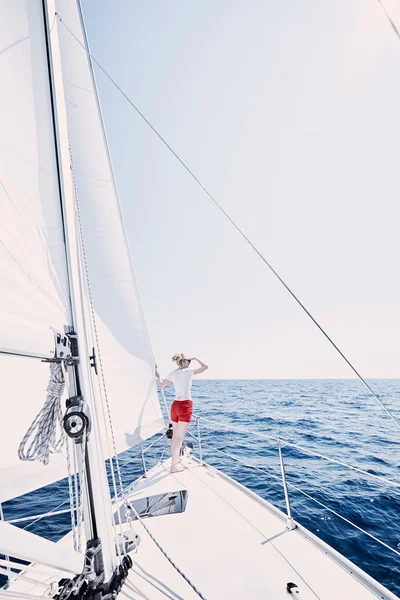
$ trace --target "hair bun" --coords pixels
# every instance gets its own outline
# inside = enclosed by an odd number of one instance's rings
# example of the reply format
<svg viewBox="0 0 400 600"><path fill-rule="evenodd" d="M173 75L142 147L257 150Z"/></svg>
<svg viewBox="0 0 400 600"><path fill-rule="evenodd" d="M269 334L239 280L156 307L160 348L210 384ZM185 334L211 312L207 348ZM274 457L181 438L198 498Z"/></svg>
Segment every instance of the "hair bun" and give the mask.
<svg viewBox="0 0 400 600"><path fill-rule="evenodd" d="M179 366L181 366L187 359L183 353L177 353L173 355L172 360Z"/></svg>

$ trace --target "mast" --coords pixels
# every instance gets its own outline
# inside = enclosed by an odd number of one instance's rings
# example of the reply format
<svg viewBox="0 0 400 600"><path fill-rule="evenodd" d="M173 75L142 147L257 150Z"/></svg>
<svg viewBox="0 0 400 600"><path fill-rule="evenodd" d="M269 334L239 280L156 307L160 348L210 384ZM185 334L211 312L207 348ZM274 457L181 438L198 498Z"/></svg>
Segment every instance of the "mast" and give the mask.
<svg viewBox="0 0 400 600"><path fill-rule="evenodd" d="M71 292L72 320L77 338L79 353L79 364L68 369L75 396L81 396L89 407L91 424L85 455L86 501L84 505L86 541L100 539L105 582L110 579L116 567L115 543L112 526L111 501L99 431L99 422L97 417L95 391L97 387L93 380L87 332L90 325L85 314L85 298L81 271L80 248L76 222L75 201L75 192L71 175L73 167L71 163L66 109L62 76L62 64L58 36L58 24L54 0L42 0L43 4L47 47L48 51L50 83L54 116L56 147L60 180L60 187L68 269L68 274Z"/></svg>

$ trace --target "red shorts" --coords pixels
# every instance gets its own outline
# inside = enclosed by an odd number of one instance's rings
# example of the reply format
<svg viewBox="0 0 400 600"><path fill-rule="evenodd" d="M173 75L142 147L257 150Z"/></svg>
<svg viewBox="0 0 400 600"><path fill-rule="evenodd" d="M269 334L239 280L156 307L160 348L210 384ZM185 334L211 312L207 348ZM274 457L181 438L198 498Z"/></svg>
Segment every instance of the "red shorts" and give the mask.
<svg viewBox="0 0 400 600"><path fill-rule="evenodd" d="M171 406L171 421L175 422L183 422L190 423L193 411L193 405L192 400L184 400L182 401L178 400L174 400Z"/></svg>

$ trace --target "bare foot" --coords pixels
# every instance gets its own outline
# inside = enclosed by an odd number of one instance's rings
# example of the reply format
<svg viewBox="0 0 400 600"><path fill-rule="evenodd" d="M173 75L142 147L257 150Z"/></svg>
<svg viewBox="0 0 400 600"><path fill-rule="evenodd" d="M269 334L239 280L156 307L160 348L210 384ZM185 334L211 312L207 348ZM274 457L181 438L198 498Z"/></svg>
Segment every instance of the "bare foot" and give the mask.
<svg viewBox="0 0 400 600"><path fill-rule="evenodd" d="M174 466L176 467L171 468L171 473L175 473L184 471L185 469L184 467L178 464L178 465Z"/></svg>

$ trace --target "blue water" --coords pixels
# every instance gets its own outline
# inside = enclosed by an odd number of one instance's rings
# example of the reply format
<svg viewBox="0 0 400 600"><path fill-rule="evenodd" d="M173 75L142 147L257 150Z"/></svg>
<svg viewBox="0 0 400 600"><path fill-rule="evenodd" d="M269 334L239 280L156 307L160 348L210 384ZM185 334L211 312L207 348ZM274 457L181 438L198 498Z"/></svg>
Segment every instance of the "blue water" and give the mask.
<svg viewBox="0 0 400 600"><path fill-rule="evenodd" d="M400 483L400 431L358 380L232 380L202 381L193 383L195 411L201 418L204 459L219 468L284 511L285 507L282 485L270 476L280 474L276 443L254 437L251 432L256 431L283 439ZM286 446L284 456L288 481L398 551L400 547L399 512L400 504L400 489ZM398 595L400 583L400 558L297 491L290 489L290 498L294 518ZM67 498L67 487L64 481L7 503L3 506L6 519L40 513L55 507ZM400 380L371 380L370 385L400 420ZM27 525L29 530L53 540L61 538L70 528L68 514ZM143 473L137 450L133 449L122 456L123 479L126 484ZM162 452L168 453L167 441L163 440L147 454L148 467L156 463ZM212 450L212 446L221 449L268 472L261 473ZM226 430L227 424L250 431L245 433ZM217 424L207 423L207 419L212 420ZM168 401L171 392L167 389Z"/></svg>

